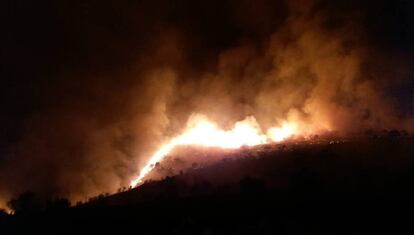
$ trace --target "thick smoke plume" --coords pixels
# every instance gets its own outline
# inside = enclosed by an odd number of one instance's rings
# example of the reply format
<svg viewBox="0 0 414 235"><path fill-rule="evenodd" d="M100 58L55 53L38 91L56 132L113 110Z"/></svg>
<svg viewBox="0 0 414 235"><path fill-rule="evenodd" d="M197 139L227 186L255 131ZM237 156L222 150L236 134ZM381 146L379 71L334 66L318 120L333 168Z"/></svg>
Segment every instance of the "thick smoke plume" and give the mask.
<svg viewBox="0 0 414 235"><path fill-rule="evenodd" d="M254 115L262 127L267 128L286 120L293 120L305 131L334 131L341 134L352 134L362 130L405 129L410 130L414 125L399 108L399 100L391 93L409 77L408 66L403 60L405 55L381 50L371 43L371 37L364 27L364 10L332 5L323 1L247 1L221 1L201 4L204 11L190 1L185 4L162 1L153 4L119 5L104 8L93 1L85 1L78 20L77 5L71 5L71 12L66 12L80 29L74 32L82 50L58 52L57 58L74 57L52 76L61 78L42 86L43 98L37 104L40 108L30 112L22 121L20 138L9 146L0 166L0 197L5 200L28 189L49 196L64 196L76 201L105 192L113 192L129 183L159 145L184 127L189 116L195 113L204 114L226 128L247 116ZM153 16L145 12L156 12Z"/></svg>

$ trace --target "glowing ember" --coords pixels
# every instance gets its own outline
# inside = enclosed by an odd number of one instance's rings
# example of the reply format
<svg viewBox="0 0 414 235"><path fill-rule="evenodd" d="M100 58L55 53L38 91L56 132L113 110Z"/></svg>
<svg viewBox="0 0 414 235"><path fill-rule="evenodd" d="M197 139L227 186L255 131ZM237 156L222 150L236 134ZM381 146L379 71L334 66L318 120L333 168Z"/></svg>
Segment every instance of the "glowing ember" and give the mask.
<svg viewBox="0 0 414 235"><path fill-rule="evenodd" d="M239 148L243 146L252 146L269 143L270 142L280 142L294 135L296 130L296 125L286 122L280 127L275 127L271 128L267 131L267 135L263 134L262 130L254 117L250 116L235 124L233 129L225 131L218 128L216 124L212 122L206 117L202 115L195 115L191 117L185 130L182 134L172 139L160 147L158 151L152 156L147 164L142 168L138 177L131 181L130 185L134 187L142 182L143 178L153 169L156 163L161 161L166 156L177 146L187 145L224 148Z"/></svg>

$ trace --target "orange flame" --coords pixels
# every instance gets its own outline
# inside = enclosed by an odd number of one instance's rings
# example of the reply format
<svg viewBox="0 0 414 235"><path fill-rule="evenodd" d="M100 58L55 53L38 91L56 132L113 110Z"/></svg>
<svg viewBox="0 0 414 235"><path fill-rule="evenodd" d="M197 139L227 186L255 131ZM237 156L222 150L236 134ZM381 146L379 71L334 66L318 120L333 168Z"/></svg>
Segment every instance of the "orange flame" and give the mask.
<svg viewBox="0 0 414 235"><path fill-rule="evenodd" d="M273 141L275 142L279 142L284 140L295 134L297 127L294 123L292 123L284 122L281 127L276 127L270 128L267 132L268 137Z"/></svg>
<svg viewBox="0 0 414 235"><path fill-rule="evenodd" d="M259 125L254 117L250 116L241 121L235 123L233 129L227 131L219 129L216 124L203 115L194 115L189 119L186 130L180 135L171 139L170 141L162 145L151 157L145 166L141 170L138 176L131 181L130 185L134 187L141 183L143 179L154 167L156 163L162 161L176 146L191 145L195 146L214 147L232 149L239 148L243 146L252 146L274 142L280 142L294 135L297 129L296 125L292 123L284 122L281 127L275 127L271 128L267 131L267 135L263 133Z"/></svg>

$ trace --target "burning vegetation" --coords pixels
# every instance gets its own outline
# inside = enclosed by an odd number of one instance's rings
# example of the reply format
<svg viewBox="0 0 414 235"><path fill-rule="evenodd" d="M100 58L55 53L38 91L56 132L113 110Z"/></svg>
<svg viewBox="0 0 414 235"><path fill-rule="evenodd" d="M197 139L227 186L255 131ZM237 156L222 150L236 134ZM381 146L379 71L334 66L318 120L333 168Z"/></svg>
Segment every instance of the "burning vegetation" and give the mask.
<svg viewBox="0 0 414 235"><path fill-rule="evenodd" d="M294 230L300 233L333 231L350 232L358 231L381 232L390 232L412 231L410 219L413 208L412 199L414 191L410 186L413 179L414 158L414 137L403 134L389 133L374 133L370 136L356 136L346 139L335 139L331 136L320 136L305 140L292 140L284 142L232 149L203 148L183 146L177 148L147 175L151 178L138 187L121 191L112 195L102 194L70 208L67 200L55 200L42 204L34 194L26 193L11 201L11 206L19 212L12 216L0 214L0 224L4 223L3 231L10 232L25 233L31 231L41 231L52 234L64 228L64 232L71 234L84 230L85 226L96 232L104 232L113 229L120 232L138 225L141 232L151 234L163 234L173 232L183 234L221 233L226 232L239 234L244 232L259 234L289 232ZM184 167L185 172L166 172L173 166Z"/></svg>
<svg viewBox="0 0 414 235"><path fill-rule="evenodd" d="M167 143L161 146L159 150L150 158L148 163L141 169L138 177L131 181L131 186L134 187L141 183L146 176L151 170L177 147L186 146L212 147L226 149L233 149L240 148L244 146L254 146L261 145L272 142L279 142L298 134L296 125L291 123L285 123L280 127L271 127L264 135L259 125L254 117L248 117L242 121L236 123L232 129L226 131L218 129L216 124L208 120L205 116L199 115L195 115L190 118L184 132L171 140Z"/></svg>
<svg viewBox="0 0 414 235"><path fill-rule="evenodd" d="M371 5L338 3L318 0L278 1L259 0L255 1L176 1L157 0L148 2L134 1L105 4L94 1L55 3L40 7L36 14L28 12L25 1L12 7L18 19L30 16L27 25L14 18L7 21L18 24L9 34L10 41L5 60L12 70L6 77L18 79L11 92L3 92L9 100L15 100L5 110L12 114L4 115L7 140L0 161L0 206L4 206L9 199L27 190L38 192L46 197L68 197L72 203L105 192L112 193L123 187L134 187L151 178L152 170L180 148L195 147L218 149L223 152L309 138L319 135L332 135L346 138L366 132L375 133L392 130L414 131L414 122L409 110L412 106L412 52L382 48L385 33L373 34L383 18L369 12L387 8L387 4L378 3L381 7L372 9ZM21 90L19 84L30 84Z"/></svg>

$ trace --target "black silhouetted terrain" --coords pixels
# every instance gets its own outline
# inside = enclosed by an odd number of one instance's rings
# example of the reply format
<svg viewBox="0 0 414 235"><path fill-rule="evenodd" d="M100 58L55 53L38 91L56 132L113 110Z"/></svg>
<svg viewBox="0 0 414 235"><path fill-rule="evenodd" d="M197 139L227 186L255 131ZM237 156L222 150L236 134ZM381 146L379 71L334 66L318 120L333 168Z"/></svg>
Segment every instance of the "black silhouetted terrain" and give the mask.
<svg viewBox="0 0 414 235"><path fill-rule="evenodd" d="M379 138L374 135L367 138L356 138L341 141L319 140L247 148L235 153L241 155L227 158L208 166L195 165L189 170L174 176L169 176L160 181L149 181L137 188L106 196L102 195L70 208L65 199L53 200L41 207L36 203L35 194L26 193L8 203L17 213L13 216L0 215L0 223L7 234L76 234L85 233L98 234L102 233L123 234L201 234L348 234L382 233L393 234L414 232L414 138L404 134L390 132L387 136ZM170 168L161 163L159 167Z"/></svg>

